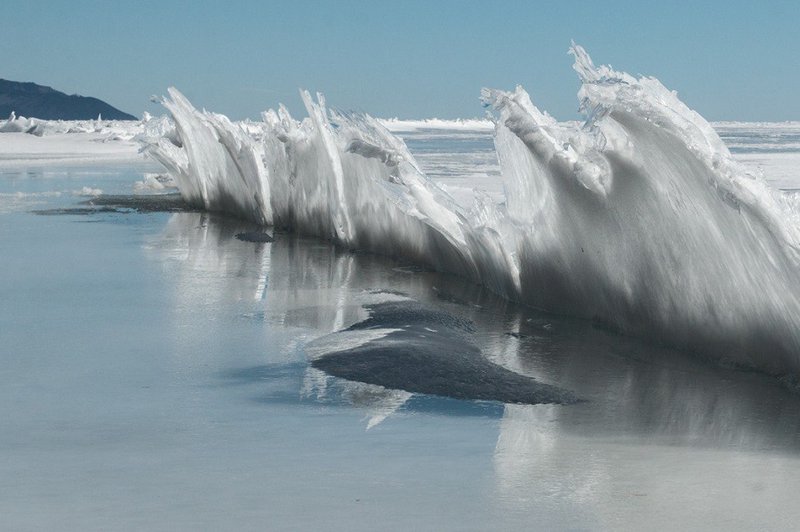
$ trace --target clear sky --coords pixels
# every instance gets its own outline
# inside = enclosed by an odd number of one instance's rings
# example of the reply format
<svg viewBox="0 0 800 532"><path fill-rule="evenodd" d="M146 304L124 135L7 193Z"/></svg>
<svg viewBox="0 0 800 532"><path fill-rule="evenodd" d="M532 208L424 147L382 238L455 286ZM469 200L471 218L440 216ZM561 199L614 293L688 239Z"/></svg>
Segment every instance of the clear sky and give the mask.
<svg viewBox="0 0 800 532"><path fill-rule="evenodd" d="M34 81L66 92L98 97L132 114L162 111L147 100L174 84L199 106L239 119L284 102L296 116L304 116L297 93L298 86L325 93L331 105L384 117L471 117L483 115L478 93L483 86L510 89L521 83L531 94L535 104L562 120L576 117L578 83L566 52L571 39L584 46L596 61L631 73L654 75L709 120L800 120L800 1L707 1L695 2L561 1L535 2L403 0L386 1L222 0L204 1L0 0L3 44L0 48L0 77L18 81Z"/></svg>

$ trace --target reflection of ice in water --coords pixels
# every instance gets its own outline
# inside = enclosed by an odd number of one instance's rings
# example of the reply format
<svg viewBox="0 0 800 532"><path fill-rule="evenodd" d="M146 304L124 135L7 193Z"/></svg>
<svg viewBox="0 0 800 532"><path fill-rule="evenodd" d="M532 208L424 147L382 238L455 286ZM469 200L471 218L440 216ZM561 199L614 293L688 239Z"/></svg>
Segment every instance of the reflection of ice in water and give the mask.
<svg viewBox="0 0 800 532"><path fill-rule="evenodd" d="M413 394L402 390L391 390L380 386L364 383L347 381L330 376L319 370L309 366L306 370L301 391L301 396L318 400L324 402L328 400L339 400L343 399L353 406L364 410L367 423L366 429L368 430L379 424L402 407Z"/></svg>
<svg viewBox="0 0 800 532"><path fill-rule="evenodd" d="M566 515L571 517L571 525L592 523L592 509L601 497L600 492L604 486L606 474L595 460L593 449L579 456L576 463L564 464L561 457L563 443L559 434L558 418L561 408L548 405L506 405L494 456L496 480L496 496L501 506L511 511L535 507L539 518L546 523L550 520L557 522Z"/></svg>
<svg viewBox="0 0 800 532"><path fill-rule="evenodd" d="M358 289L358 281L352 280L355 274L361 275L361 282L369 282L369 277L354 271L353 255L339 251L327 244L316 242L299 243L295 237L285 237L272 244L244 242L235 238L236 233L253 229L253 224L204 213L180 213L172 216L163 232L149 242L147 249L164 262L164 268L175 274L173 283L178 309L218 308L222 305L248 300L264 301L264 314L272 323L300 327L308 327L325 332L337 330L363 318L364 314L349 292Z"/></svg>
<svg viewBox="0 0 800 532"><path fill-rule="evenodd" d="M252 229L252 224L206 213L180 213L172 215L161 234L151 240L146 248L164 261L164 266L178 274L175 289L176 295L186 299L178 305L195 305L205 307L217 307L223 303L246 299L263 300L269 269L269 255L265 247L242 242L235 238L236 233Z"/></svg>
<svg viewBox="0 0 800 532"><path fill-rule="evenodd" d="M511 368L572 389L590 402L569 407L505 405L493 458L495 480L492 490L501 522L542 529L572 527L615 529L623 522L633 528L700 529L723 522L728 528L790 528L800 516L793 499L800 486L800 462L797 458L800 400L765 377L726 370L599 331L589 324L531 317L518 309L492 306L491 300L480 300L481 308L449 301L470 300L472 288L436 277L437 292L423 276L395 273L377 258L338 252L327 244L280 235L268 246L241 242L232 237L238 229L202 215L179 214L172 218L167 230L148 247L174 272L175 320L188 328L193 319L186 312L206 312L223 303L235 312L237 300L252 309L254 294L261 290L265 334L276 325L296 330L295 337L300 345L364 318L362 303L387 295L372 292L389 285L424 301L423 294L438 294L440 304L475 321L481 346L493 360ZM351 404L363 412L369 429L406 405L412 394L333 378L307 367L291 392L314 401ZM214 336L215 327L231 327L229 321L206 321L192 345L198 350ZM273 362L296 360L304 351L290 348L279 353L264 353ZM697 504L708 497L714 504Z"/></svg>
<svg viewBox="0 0 800 532"><path fill-rule="evenodd" d="M241 241L235 238L236 233L251 229L252 224L204 213L180 213L172 216L163 232L148 243L147 250L164 262L164 267L172 273L175 303L173 316L177 330L183 332L176 342L176 353L193 358L206 351L218 328L232 326L227 320L210 319L197 327L197 313L214 317L218 309L241 303L247 309L247 302L254 300L263 306L263 317L271 324L300 329L294 343L277 353L265 353L274 363L276 356L289 363L305 345L318 337L365 319L364 304L399 297L366 290L368 286L381 286L381 270L373 268L364 269L372 260L366 257L357 262L352 254L342 252L327 244L313 241L303 242L292 236L284 236L267 245ZM367 429L375 426L404 404L411 394L375 386L336 379L310 367L306 370L299 396L323 401L344 401L366 411ZM309 357L316 352L309 347Z"/></svg>
<svg viewBox="0 0 800 532"><path fill-rule="evenodd" d="M494 454L495 494L499 511L518 520L522 527L551 528L703 530L713 528L744 529L790 529L800 516L793 494L800 488L800 397L785 390L771 377L722 368L684 355L604 333L587 324L552 321L546 329L540 322L508 318L505 323L521 337L500 336L484 346L506 365L526 374L546 376L584 396L589 402L568 407L505 405Z"/></svg>
<svg viewBox="0 0 800 532"><path fill-rule="evenodd" d="M173 214L163 232L149 242L147 249L162 261L175 293L173 318L178 332L175 353L195 357L213 343L216 332L233 324L217 310L225 306L240 310L242 315L229 317L235 326L243 316L253 316L253 299L262 310L256 316L272 325L298 329L295 335L302 345L366 318L364 304L402 297L381 291L389 286L424 301L428 297L476 323L480 346L491 360L513 370L573 390L590 401L588 406L569 407L558 415L567 417L566 427L589 426L599 434L634 433L674 444L714 444L755 449L767 446L792 447L800 428L794 400L786 401L785 392L772 381L711 367L676 353L647 346L600 331L583 322L553 321L532 315L496 299L481 297L474 286L439 275L409 275L397 273L385 259L343 252L326 243L279 234L271 245L237 241L234 234L251 226L234 220L196 213ZM304 352L295 348L266 354L274 363L292 361ZM264 333L274 330L265 325ZM586 420L589 411L594 420ZM198 316L209 318L198 322Z"/></svg>
<svg viewBox="0 0 800 532"><path fill-rule="evenodd" d="M657 529L704 530L721 527L731 529L790 529L800 514L794 499L800 484L800 461L797 457L758 449L748 450L700 446L666 445L620 436L599 438L590 427L572 426L561 417L567 412L552 407L507 405L494 455L497 502L505 511L519 515L520 519L536 517L538 527L587 527L595 529L640 529L653 526Z"/></svg>
<svg viewBox="0 0 800 532"><path fill-rule="evenodd" d="M677 359L666 365L654 360L642 363L595 352L596 360L587 346L600 343L589 335L586 345L569 345L574 352L561 356L559 374L561 384L577 388L590 402L570 407L506 405L494 454L495 489L498 505L523 520L534 518L542 528L584 527L606 529L654 527L658 529L704 529L720 527L750 529L783 529L800 516L793 495L800 486L798 399L768 378ZM529 366L524 349L519 350L519 368ZM704 499L710 503L697 506Z"/></svg>

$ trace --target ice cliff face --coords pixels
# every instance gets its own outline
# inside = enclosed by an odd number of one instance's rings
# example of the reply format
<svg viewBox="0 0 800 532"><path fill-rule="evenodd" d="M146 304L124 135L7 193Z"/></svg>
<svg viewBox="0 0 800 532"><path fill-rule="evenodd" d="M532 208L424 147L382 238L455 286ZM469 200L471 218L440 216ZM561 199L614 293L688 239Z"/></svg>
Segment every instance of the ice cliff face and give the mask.
<svg viewBox="0 0 800 532"><path fill-rule="evenodd" d="M284 107L266 112L260 124L234 124L221 115L198 111L174 88L163 102L175 121L175 129L147 142L144 149L167 168L187 201L203 207L329 239L347 247L406 257L481 283L504 296L537 307L601 321L624 332L650 337L679 347L774 372L796 372L800 367L800 284L797 250L800 239L788 201L738 165L711 126L654 78L637 78L593 63L581 46L571 47L582 86L578 95L587 120L578 126L561 124L537 108L521 86L514 91L483 90L484 103L495 111L495 143L506 191L505 201L498 204L476 193L474 208L465 211L421 172L405 144L370 116L329 112L322 97L301 93L309 117L297 122Z"/></svg>

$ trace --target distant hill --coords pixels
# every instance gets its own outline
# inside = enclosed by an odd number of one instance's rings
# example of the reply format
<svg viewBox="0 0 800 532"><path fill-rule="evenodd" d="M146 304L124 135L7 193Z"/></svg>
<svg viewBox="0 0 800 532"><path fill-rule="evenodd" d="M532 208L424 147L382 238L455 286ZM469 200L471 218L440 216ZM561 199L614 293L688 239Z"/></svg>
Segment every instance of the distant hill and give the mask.
<svg viewBox="0 0 800 532"><path fill-rule="evenodd" d="M96 98L76 95L68 95L46 86L42 86L31 82L17 82L0 79L0 118L5 118L13 111L18 116L32 117L49 120L71 120L94 119L101 114L103 119L124 120L138 120L133 116L123 112Z"/></svg>

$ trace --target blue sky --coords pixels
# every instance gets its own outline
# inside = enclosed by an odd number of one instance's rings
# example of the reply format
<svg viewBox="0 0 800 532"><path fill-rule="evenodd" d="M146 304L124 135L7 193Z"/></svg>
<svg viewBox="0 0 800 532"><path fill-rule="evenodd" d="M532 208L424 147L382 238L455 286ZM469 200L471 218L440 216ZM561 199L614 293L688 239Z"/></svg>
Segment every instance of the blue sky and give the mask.
<svg viewBox="0 0 800 532"><path fill-rule="evenodd" d="M800 2L698 2L675 7L671 2L561 2L355 1L309 2L301 0L271 1L160 1L2 0L3 45L0 49L0 77L20 81L34 81L67 92L99 97L129 113L162 112L147 100L174 84L197 105L237 118L256 117L260 111L284 102L295 115L303 116L297 87L322 91L332 105L385 117L471 117L483 114L478 98L481 87L511 88L520 83L531 93L535 104L561 119L576 118L578 84L566 52L571 38L584 46L596 61L635 74L651 74L679 93L683 100L710 120L800 120L797 95L800 84Z"/></svg>

